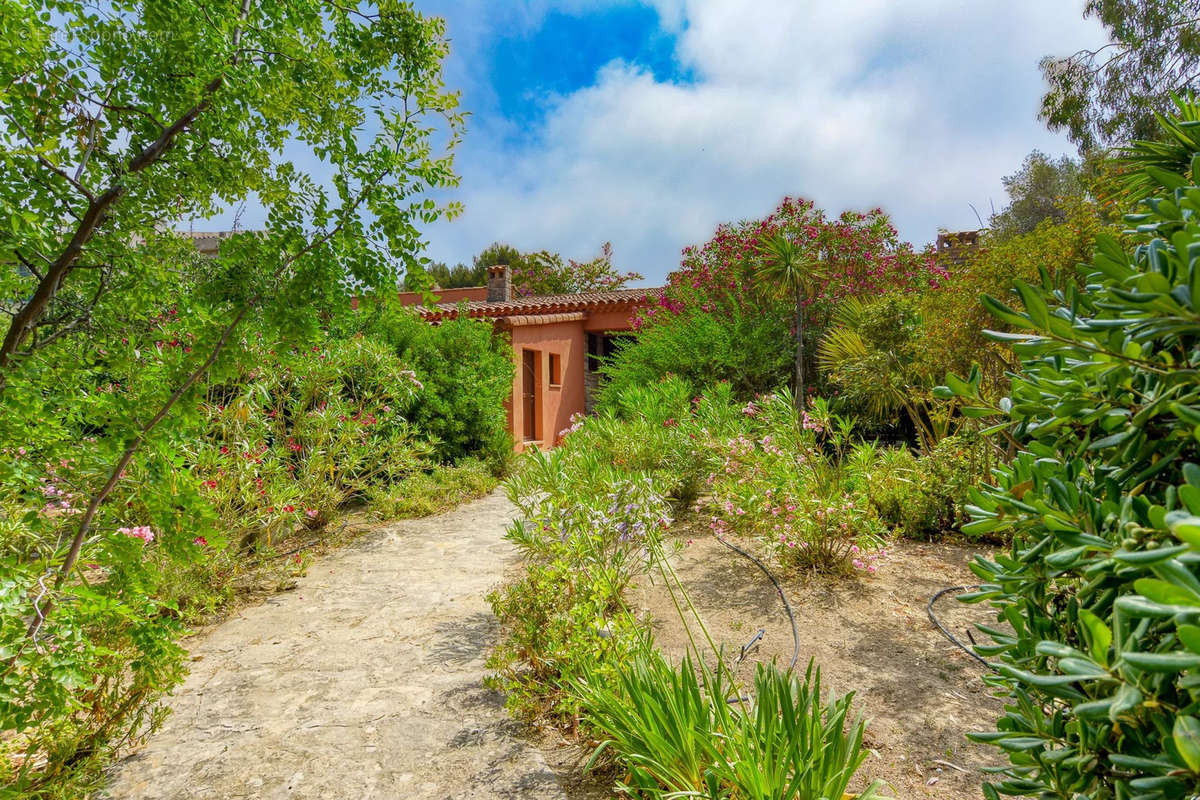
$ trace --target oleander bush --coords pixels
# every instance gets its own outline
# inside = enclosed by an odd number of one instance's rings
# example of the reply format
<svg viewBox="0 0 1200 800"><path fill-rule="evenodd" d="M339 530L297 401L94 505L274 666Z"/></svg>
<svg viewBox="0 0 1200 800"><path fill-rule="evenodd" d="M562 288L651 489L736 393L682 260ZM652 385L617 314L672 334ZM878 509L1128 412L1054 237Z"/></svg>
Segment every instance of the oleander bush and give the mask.
<svg viewBox="0 0 1200 800"><path fill-rule="evenodd" d="M827 403L819 399L810 412L796 413L787 390L746 403L739 411L743 420L738 434L709 442L714 462L706 480L712 498L707 505L713 531L757 538L785 565L791 569L839 572L861 569L873 572L883 549L886 528L862 495L857 472L864 467L851 461L853 438L849 421L831 414ZM859 449L857 454L877 452Z"/></svg>
<svg viewBox="0 0 1200 800"><path fill-rule="evenodd" d="M1021 371L1012 376L1011 392L992 410L1020 450L1012 463L995 468L993 484L971 491L971 532L1008 532L1011 548L993 558L978 557L972 567L984 585L969 600L993 605L1000 624L989 630L995 643L977 650L994 661L997 674L988 680L1007 696L1005 711L994 729L972 737L999 746L1010 762L984 794L1167 800L1195 796L1200 790L1200 383L1196 378L1200 360L1200 188L1196 184L1200 149L1192 145L1182 161L1135 166L1131 179L1153 190L1137 214L1129 216L1131 248L1102 235L1090 264L1081 267L1086 287L1016 284L1022 311L1001 299L985 298L986 306L1014 332L999 336L1021 358ZM944 391L956 393L987 413L977 381L952 380Z"/></svg>

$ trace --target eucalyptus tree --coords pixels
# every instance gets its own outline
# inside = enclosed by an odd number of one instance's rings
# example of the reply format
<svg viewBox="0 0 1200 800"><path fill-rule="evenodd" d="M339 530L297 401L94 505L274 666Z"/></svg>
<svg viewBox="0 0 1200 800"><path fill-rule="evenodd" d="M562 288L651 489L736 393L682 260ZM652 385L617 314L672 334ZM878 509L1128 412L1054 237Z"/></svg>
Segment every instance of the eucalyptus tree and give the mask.
<svg viewBox="0 0 1200 800"><path fill-rule="evenodd" d="M1040 66L1048 88L1042 100L1040 116L1052 130L1064 130L1082 152L1101 150L1133 140L1158 138L1160 131L1156 117L1172 113L1171 94L1197 89L1200 82L1200 0L1085 0L1084 15L1101 23L1109 40L1096 48L1084 48L1066 57L1045 57Z"/></svg>

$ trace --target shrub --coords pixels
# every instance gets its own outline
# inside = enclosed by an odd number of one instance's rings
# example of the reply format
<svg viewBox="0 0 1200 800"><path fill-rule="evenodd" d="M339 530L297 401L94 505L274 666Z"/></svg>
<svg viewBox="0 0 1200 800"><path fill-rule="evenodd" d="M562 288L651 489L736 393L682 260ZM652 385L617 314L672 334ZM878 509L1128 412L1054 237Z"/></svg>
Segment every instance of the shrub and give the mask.
<svg viewBox="0 0 1200 800"><path fill-rule="evenodd" d="M460 317L432 326L421 320L413 310L400 307L393 297L360 303L358 310L341 314L335 322L340 337L357 333L390 346L400 361L419 375L422 385L408 409L408 420L434 443L436 459L447 463L472 457L484 457L498 476L505 468L513 452L505 407L512 390L513 370L511 353L504 341L494 335L491 322Z"/></svg>
<svg viewBox="0 0 1200 800"><path fill-rule="evenodd" d="M513 524L507 534L524 556L524 573L488 598L504 625L504 638L489 660L492 684L506 690L509 708L529 718L549 714L575 722L582 716L604 740L592 761L607 753L629 771L620 788L630 795L652 797L694 796L711 798L840 797L863 760L861 720L846 726L850 697L821 702L819 678L811 669L803 681L772 666L760 667L753 684L754 702L726 703L736 687L723 672L699 678L690 661L675 670L653 651L648 622L633 615L622 597L631 580L649 569L656 568L671 591L686 594L665 556L659 531L669 523L668 491L678 500L707 474L715 496L707 503L729 508L728 522L756 535L791 497L804 504L815 488L846 492L855 488L850 470L842 465L849 427L840 421L830 442L836 461L817 444L815 430L829 426L826 404L818 403L821 418L796 417L788 394L735 405L728 383L695 397L688 382L673 376L644 387L626 386L602 415L577 422L556 451L527 453L507 486L524 519ZM814 566L839 568L854 561L873 572L869 555L855 553L856 542L878 544L873 516L861 532L801 511L787 530L803 531L804 546L788 552L805 552ZM754 524L733 503L756 501ZM859 797L873 798L877 787L872 784ZM680 609L694 607L684 596Z"/></svg>
<svg viewBox="0 0 1200 800"><path fill-rule="evenodd" d="M982 293L1002 297L1012 292L1016 280L1040 284L1043 273L1058 291L1081 286L1074 267L1090 257L1098 234L1118 235L1117 227L1102 222L1100 210L1090 202L1072 201L1064 221L1045 220L1032 231L1004 239L984 238L980 248L968 252L966 262L952 269L939 291L916 296L922 320L915 347L917 367L940 383L948 371L965 375L974 364L979 364L985 374L984 389L994 397L1000 396L1008 382L1004 375L1017 365L1006 341L987 338L985 329L1013 330L1006 321L993 318L979 302Z"/></svg>
<svg viewBox="0 0 1200 800"><path fill-rule="evenodd" d="M634 387L651 385L665 376L677 376L697 387L706 387L727 381L736 397L743 400L772 390L788 379L794 354L790 339L788 318L781 304L778 310L750 302L737 301L723 305L720 309L699 307L691 308L677 315L664 317L641 327L636 338L621 348L601 370L604 378L599 398L600 409L613 408L621 394Z"/></svg>
<svg viewBox="0 0 1200 800"><path fill-rule="evenodd" d="M243 547L255 547L286 535L300 525L322 528L349 502L364 499L371 487L389 485L420 469L433 449L415 432L405 415L422 385L386 345L360 336L282 352L261 346L252 367L209 389L209 401L202 406L208 432L182 449L203 495L216 511L222 530Z"/></svg>
<svg viewBox="0 0 1200 800"><path fill-rule="evenodd" d="M845 419L829 416L827 404L818 399L812 413L797 417L787 392L750 401L741 409L743 424L737 435L712 441L715 456L713 468L706 480L712 494L708 507L715 532L730 532L762 538L783 563L794 568L833 572L858 568L874 572L874 553L882 549L884 528L857 490L855 473L849 460L850 424Z"/></svg>
<svg viewBox="0 0 1200 800"><path fill-rule="evenodd" d="M487 462L477 459L465 459L454 465L439 465L418 470L395 483L375 486L368 489L367 502L373 513L383 519L421 517L444 512L468 500L483 496L495 488L498 481Z"/></svg>
<svg viewBox="0 0 1200 800"><path fill-rule="evenodd" d="M863 474L864 493L881 520L907 538L930 539L946 533L958 531L967 520L964 500L970 489L978 485L989 474L993 458L991 447L977 436L963 434L942 439L930 451L918 455L904 447L884 449Z"/></svg>
<svg viewBox="0 0 1200 800"><path fill-rule="evenodd" d="M984 298L989 309L1018 332L1002 337L1022 360L1023 372L1013 376L1011 394L995 408L1022 449L1012 464L995 470L995 486L972 491L972 531L1012 531L1010 552L973 563L984 586L970 600L992 603L1004 627L991 631L996 642L978 652L998 659L993 683L1009 696L995 731L974 736L1004 749L1010 764L984 794L995 800L999 794L1172 800L1200 793L1200 626L1200 472L1197 443L1200 419L1200 327L1195 306L1200 294L1200 191L1188 177L1152 167L1136 176L1159 186L1144 213L1131 217L1142 243L1127 253L1115 239L1101 236L1086 275L1086 292L1016 284L1025 309L1018 313L996 299ZM978 383L956 380L946 389L981 404Z"/></svg>
<svg viewBox="0 0 1200 800"><path fill-rule="evenodd" d="M528 470L546 481L510 481L510 495L525 518L512 523L506 537L518 547L525 561L525 574L488 596L494 611L505 627L504 639L488 659L489 668L496 670L490 682L506 691L508 708L528 718L550 714L573 719L579 711L578 701L566 692L569 681L587 669L599 674L613 675L627 663L647 635L624 604L622 594L629 582L648 565L642 552L669 522L669 506L645 477L594 484L583 492L563 494L563 455L533 451L528 457Z"/></svg>

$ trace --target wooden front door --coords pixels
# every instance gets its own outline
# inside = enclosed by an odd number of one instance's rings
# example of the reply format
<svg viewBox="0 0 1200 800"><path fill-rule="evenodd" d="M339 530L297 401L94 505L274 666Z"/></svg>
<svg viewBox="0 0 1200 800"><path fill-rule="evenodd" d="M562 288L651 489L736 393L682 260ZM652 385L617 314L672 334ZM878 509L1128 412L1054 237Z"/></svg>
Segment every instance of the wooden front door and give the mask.
<svg viewBox="0 0 1200 800"><path fill-rule="evenodd" d="M537 374L537 362L538 352L531 350L523 350L522 389L523 431L523 437L525 441L535 441L537 437L537 411L538 407Z"/></svg>

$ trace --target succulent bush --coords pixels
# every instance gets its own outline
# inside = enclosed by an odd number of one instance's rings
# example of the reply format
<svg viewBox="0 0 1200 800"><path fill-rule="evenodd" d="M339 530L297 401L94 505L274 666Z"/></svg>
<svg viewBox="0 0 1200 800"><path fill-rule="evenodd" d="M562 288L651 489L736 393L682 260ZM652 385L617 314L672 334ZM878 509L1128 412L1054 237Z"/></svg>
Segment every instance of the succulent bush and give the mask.
<svg viewBox="0 0 1200 800"><path fill-rule="evenodd" d="M1158 187L1141 214L1129 217L1139 243L1129 253L1114 239L1100 235L1092 264L1085 266L1086 288L1016 285L1024 311L989 297L984 302L1014 333L998 334L1022 360L1022 369L995 410L1006 418L999 426L1021 449L1012 465L995 470L995 485L973 491L969 532L1012 532L1012 549L992 559L979 557L973 566L984 586L968 600L994 605L1002 624L988 631L996 641L978 652L996 660L997 674L989 680L1008 694L1008 704L994 731L973 736L1004 749L1010 763L984 793L993 800L1000 794L1153 800L1195 796L1200 790L1200 384L1200 187L1195 186L1200 154L1194 154L1187 176L1148 165L1137 177ZM943 391L981 402L978 380L954 380ZM966 409L972 415L987 415L980 407Z"/></svg>

